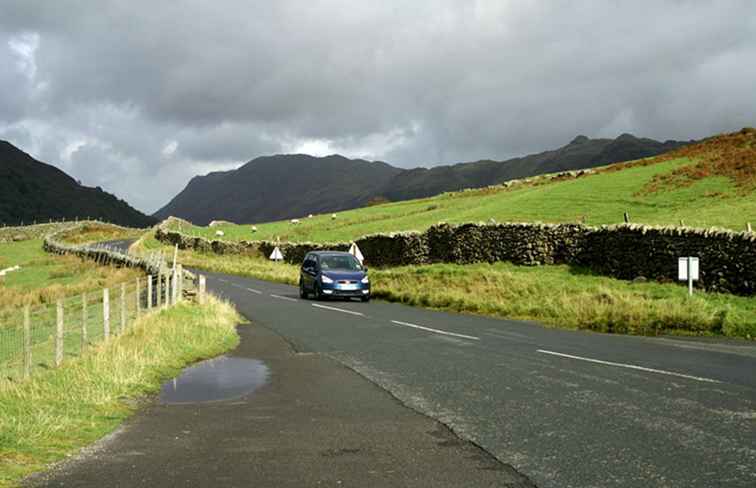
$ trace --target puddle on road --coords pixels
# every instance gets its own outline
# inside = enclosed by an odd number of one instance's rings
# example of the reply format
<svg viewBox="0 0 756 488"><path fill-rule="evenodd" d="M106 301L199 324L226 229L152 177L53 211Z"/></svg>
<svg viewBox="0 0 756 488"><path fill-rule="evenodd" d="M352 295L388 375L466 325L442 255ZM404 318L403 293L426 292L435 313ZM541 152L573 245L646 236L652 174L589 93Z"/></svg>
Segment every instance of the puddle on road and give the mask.
<svg viewBox="0 0 756 488"><path fill-rule="evenodd" d="M253 359L221 356L220 357L204 361L184 370L180 376L163 384L161 390L159 399L162 404L169 404L200 403L239 398L252 392L265 384L269 377L269 368L261 361Z"/></svg>

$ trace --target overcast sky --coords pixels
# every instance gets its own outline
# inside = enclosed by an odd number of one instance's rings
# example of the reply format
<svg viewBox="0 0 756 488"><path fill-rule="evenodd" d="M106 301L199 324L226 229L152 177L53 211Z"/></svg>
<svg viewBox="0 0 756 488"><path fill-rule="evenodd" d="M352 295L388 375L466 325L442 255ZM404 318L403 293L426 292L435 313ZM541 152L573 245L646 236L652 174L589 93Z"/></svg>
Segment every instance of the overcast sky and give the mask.
<svg viewBox="0 0 756 488"><path fill-rule="evenodd" d="M90 186L100 185L146 212L154 212L184 187L192 175L234 167L263 154L298 152L320 155L337 153L411 167L489 158L500 159L562 146L576 135L614 137L624 132L659 139L692 139L756 124L756 1L531 1L353 0L124 1L2 0L0 7L0 136L36 157L57 166Z"/></svg>

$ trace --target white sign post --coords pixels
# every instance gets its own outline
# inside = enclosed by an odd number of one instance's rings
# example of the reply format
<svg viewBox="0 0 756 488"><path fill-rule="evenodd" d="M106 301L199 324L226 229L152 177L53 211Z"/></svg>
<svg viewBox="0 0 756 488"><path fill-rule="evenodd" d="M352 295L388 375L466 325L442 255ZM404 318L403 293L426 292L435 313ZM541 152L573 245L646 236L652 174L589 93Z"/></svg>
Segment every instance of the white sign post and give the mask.
<svg viewBox="0 0 756 488"><path fill-rule="evenodd" d="M682 257L678 259L678 279L681 281L687 281L688 283L689 295L693 296L693 281L699 280L699 257Z"/></svg>

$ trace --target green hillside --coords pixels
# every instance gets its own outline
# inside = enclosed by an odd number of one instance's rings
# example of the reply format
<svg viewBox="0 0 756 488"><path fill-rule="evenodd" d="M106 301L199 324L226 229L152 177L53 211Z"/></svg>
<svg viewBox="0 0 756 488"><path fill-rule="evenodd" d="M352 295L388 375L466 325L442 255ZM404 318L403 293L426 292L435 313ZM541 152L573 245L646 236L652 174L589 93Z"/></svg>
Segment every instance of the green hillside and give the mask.
<svg viewBox="0 0 756 488"><path fill-rule="evenodd" d="M590 225L622 223L624 212L628 212L633 223L679 225L682 220L686 226L701 227L715 226L743 230L748 220L756 226L756 129L744 129L736 133L713 137L658 157L604 167L584 176L557 178L536 178L507 186L501 186L444 194L431 198L392 203L340 212L332 219L331 214L300 218L298 225L287 221L256 224L257 232L253 233L250 225L221 225L210 228L183 225L182 232L214 238L216 230L222 230L228 240L250 240L277 239L295 241L348 241L367 234L393 231L422 230L438 222L459 223L495 220L499 222L584 222Z"/></svg>

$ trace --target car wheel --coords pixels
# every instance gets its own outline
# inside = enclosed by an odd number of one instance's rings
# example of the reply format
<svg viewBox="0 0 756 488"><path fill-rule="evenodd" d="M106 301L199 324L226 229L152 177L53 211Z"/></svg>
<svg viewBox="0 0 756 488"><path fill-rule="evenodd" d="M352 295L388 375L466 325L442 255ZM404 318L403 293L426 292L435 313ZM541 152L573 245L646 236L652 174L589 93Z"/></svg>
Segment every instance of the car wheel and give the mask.
<svg viewBox="0 0 756 488"><path fill-rule="evenodd" d="M364 302L369 302L370 300L370 296L368 295L369 296L365 296L361 297L361 301Z"/></svg>
<svg viewBox="0 0 756 488"><path fill-rule="evenodd" d="M309 296L308 295L304 287L304 284L302 280L300 278L299 285L299 292L300 298L305 299Z"/></svg>
<svg viewBox="0 0 756 488"><path fill-rule="evenodd" d="M324 295L322 292L319 284L316 284L314 288L315 292L315 296L316 300L322 300L324 299Z"/></svg>

